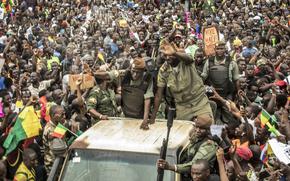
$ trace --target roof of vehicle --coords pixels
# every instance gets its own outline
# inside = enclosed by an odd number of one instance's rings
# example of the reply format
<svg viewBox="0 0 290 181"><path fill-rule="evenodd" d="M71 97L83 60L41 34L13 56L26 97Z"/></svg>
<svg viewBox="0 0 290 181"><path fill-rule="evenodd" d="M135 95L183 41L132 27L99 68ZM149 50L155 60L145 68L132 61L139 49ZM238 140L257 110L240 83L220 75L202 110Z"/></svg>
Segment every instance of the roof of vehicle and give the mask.
<svg viewBox="0 0 290 181"><path fill-rule="evenodd" d="M114 118L110 120L105 121L101 121L97 123L79 137L76 140L71 146L70 149L97 149L106 150L123 151L134 152L151 153L158 154L164 138L166 138L167 130L167 122L164 120L157 120L154 124L150 125L150 129L145 131L139 128L142 121L143 120ZM167 153L173 155L180 146L184 146L188 143L189 139L189 132L192 127L192 123L188 121L181 121L175 120L171 129Z"/></svg>

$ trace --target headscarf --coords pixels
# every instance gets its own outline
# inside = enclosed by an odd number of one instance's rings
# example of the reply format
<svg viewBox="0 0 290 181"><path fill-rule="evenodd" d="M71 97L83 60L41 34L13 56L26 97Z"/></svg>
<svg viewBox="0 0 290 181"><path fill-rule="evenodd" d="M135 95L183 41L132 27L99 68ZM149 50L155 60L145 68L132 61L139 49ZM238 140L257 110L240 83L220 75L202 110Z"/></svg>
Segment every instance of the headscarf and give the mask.
<svg viewBox="0 0 290 181"><path fill-rule="evenodd" d="M236 150L236 154L243 159L247 161L251 159L253 156L253 154L251 150L247 147L238 147Z"/></svg>

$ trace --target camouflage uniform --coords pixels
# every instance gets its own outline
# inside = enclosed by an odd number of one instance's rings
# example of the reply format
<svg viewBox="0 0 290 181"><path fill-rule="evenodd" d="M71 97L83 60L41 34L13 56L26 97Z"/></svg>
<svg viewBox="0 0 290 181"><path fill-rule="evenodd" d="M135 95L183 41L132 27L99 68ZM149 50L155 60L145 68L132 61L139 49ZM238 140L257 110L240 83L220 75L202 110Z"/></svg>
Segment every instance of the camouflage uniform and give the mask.
<svg viewBox="0 0 290 181"><path fill-rule="evenodd" d="M87 109L90 110L90 109L94 109L100 113L101 114L106 115L110 117L114 117L118 116L117 113L117 106L115 98L115 94L113 90L109 89L105 90L101 90L99 86L95 86L90 92L87 101Z"/></svg>
<svg viewBox="0 0 290 181"><path fill-rule="evenodd" d="M44 154L44 160L45 166L47 173L49 173L52 167L53 163L55 159L55 155L53 153L51 149L52 143L52 142L54 138L52 135L56 126L52 121L49 121L46 125L43 132L43 136Z"/></svg>
<svg viewBox="0 0 290 181"><path fill-rule="evenodd" d="M186 151L186 154L182 155L180 160L185 163L176 165L177 167L177 171L178 173L187 174L191 175L190 174L191 167L194 162L199 159L205 159L209 161L211 169L212 167L213 169L216 156L216 152L218 148L218 147L217 143L211 140L204 138L206 139L200 140L192 140L190 144L187 147L185 151Z"/></svg>
<svg viewBox="0 0 290 181"><path fill-rule="evenodd" d="M177 119L184 120L192 120L193 117L203 114L207 114L212 115L212 111L207 97L205 93L205 88L202 80L198 74L193 61L189 64L182 61L181 60L177 67L173 68L166 62L162 65L159 71L158 75L158 79L157 86L162 87L168 86L174 98L176 103L176 107Z"/></svg>

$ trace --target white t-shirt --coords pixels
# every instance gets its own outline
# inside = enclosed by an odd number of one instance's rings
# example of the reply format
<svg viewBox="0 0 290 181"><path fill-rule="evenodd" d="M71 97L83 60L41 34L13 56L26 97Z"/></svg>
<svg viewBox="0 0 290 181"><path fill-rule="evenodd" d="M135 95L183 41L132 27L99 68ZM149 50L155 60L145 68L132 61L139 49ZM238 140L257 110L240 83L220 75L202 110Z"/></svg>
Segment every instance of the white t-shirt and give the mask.
<svg viewBox="0 0 290 181"><path fill-rule="evenodd" d="M62 83L62 90L65 92L69 86L69 78L70 74L67 74L63 76Z"/></svg>
<svg viewBox="0 0 290 181"><path fill-rule="evenodd" d="M49 80L46 80L39 82L39 87L37 88L33 87L32 83L28 88L31 93L31 95L37 96L38 97L40 91L41 91L50 87L53 80L54 79Z"/></svg>
<svg viewBox="0 0 290 181"><path fill-rule="evenodd" d="M2 45L6 44L7 38L7 37L8 36L4 35L0 37L0 44L4 44Z"/></svg>

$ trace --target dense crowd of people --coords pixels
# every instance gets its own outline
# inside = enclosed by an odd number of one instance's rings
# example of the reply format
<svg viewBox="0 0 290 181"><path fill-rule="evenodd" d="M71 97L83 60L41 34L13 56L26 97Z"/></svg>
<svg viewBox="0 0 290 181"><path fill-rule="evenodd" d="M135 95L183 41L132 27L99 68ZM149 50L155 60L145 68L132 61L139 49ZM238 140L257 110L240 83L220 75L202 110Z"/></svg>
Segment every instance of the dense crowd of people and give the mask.
<svg viewBox="0 0 290 181"><path fill-rule="evenodd" d="M183 180L203 181L208 180L279 180L283 181L290 180L290 123L289 119L290 87L290 0L210 0L194 1L146 0L142 1L110 0L2 0L0 11L0 117L1 145L0 180L46 180L58 151L67 149L74 139L100 120L110 121L110 117L124 117L141 119L140 129L147 131L157 118L167 118L168 107L176 107L176 119L192 121L193 127L190 136L190 143L179 165L159 159L156 167L180 173ZM208 27L215 27L218 32L218 40L214 47L214 54L208 54L204 40L204 30ZM221 135L213 135L210 128L214 124L223 126Z"/></svg>

